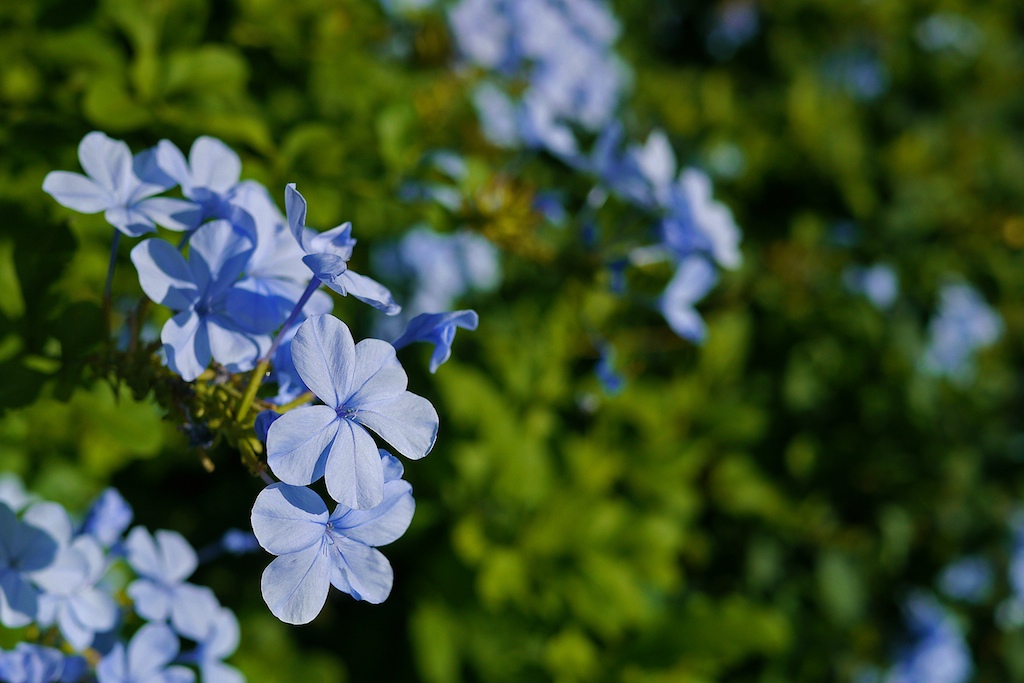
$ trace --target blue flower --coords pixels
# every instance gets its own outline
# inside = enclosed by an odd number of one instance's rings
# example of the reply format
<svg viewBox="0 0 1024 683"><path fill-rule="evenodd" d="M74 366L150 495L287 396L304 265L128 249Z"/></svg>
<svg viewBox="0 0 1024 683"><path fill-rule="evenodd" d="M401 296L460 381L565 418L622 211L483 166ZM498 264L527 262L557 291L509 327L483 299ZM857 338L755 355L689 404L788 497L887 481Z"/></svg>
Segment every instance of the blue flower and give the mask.
<svg viewBox="0 0 1024 683"><path fill-rule="evenodd" d="M135 166L146 164L150 156L141 156L134 161L130 150L124 142L112 139L100 132L93 132L86 135L79 145L78 154L80 162L87 175L61 171L50 172L44 180L43 189L63 206L84 213L105 212L105 219L124 234L134 237L154 231L156 223L172 230L186 230L195 222L195 207L191 202L168 198L152 197L170 187L143 181L136 173Z"/></svg>
<svg viewBox="0 0 1024 683"><path fill-rule="evenodd" d="M250 532L235 528L227 530L222 537L220 544L223 549L227 552L234 555L242 555L256 551L260 547L254 535Z"/></svg>
<svg viewBox="0 0 1024 683"><path fill-rule="evenodd" d="M112 598L95 586L106 572L107 563L103 550L95 538L87 535L77 537L58 556L53 565L35 576L35 581L46 589L40 597L37 621L41 626L57 625L66 641L77 650L82 651L91 645L96 634L113 629L117 622L118 610Z"/></svg>
<svg viewBox="0 0 1024 683"><path fill-rule="evenodd" d="M0 504L0 623L9 628L17 628L30 624L37 616L39 591L33 583L38 575L43 577L45 590L48 584L41 572L51 566L58 555L70 542L72 531L70 522L64 509L54 503L42 502L29 507L21 521L6 505Z"/></svg>
<svg viewBox="0 0 1024 683"><path fill-rule="evenodd" d="M204 371L212 358L232 372L243 372L254 367L257 361L269 348L271 340L267 334L281 321L263 318L251 312L259 308L254 301L259 295L234 286L244 270L253 250L253 244L236 232L227 221L213 221L200 227L192 236L188 261L168 242L158 239L145 240L132 250L131 257L138 271L142 289L152 300L178 312L164 325L161 335L169 367L187 381L191 381ZM237 319L240 311L248 311L245 322Z"/></svg>
<svg viewBox="0 0 1024 683"><path fill-rule="evenodd" d="M423 458L433 446L438 428L438 415L429 401L406 390L407 377L396 357L394 347L382 340L366 339L355 345L347 325L332 316L318 315L310 318L301 326L292 343L292 356L297 371L304 382L325 405L303 407L287 412L269 427L267 442L267 461L274 474L289 485L307 485L323 477L333 499L351 508L368 509L379 504L383 496L384 473L377 447L366 428L373 430L404 456L414 459Z"/></svg>
<svg viewBox="0 0 1024 683"><path fill-rule="evenodd" d="M164 621L169 618L175 630L183 636L196 640L206 633L219 605L218 601L209 589L184 582L196 569L198 562L195 551L181 535L173 531L157 530L155 537L142 527L135 527L130 533L125 543L128 562L139 576L127 589L128 595L134 600L136 612L149 621Z"/></svg>
<svg viewBox="0 0 1024 683"><path fill-rule="evenodd" d="M463 310L445 313L425 313L417 316L410 321L405 331L393 344L396 350L414 342L423 341L436 344L430 362L430 372L434 373L440 365L447 361L451 354L451 346L454 340L457 326L469 330L476 330L479 320L478 314L472 310Z"/></svg>
<svg viewBox="0 0 1024 683"><path fill-rule="evenodd" d="M402 465L392 456L381 450L378 455L384 472L384 494L380 503L370 510L354 510L339 504L331 516L321 497L307 488L280 483L271 485L259 494L252 511L253 529L262 546L277 557L264 571L261 582L263 597L274 615L286 623L301 624L310 622L323 608L330 584L360 600L379 604L389 596L393 582L393 571L389 562L376 548L394 541L404 533L410 523L415 507L410 485L401 479Z"/></svg>
<svg viewBox="0 0 1024 683"><path fill-rule="evenodd" d="M607 394L611 396L618 395L624 389L625 382L621 374L614 369L614 348L609 344L600 344L600 357L595 369L595 373L604 389Z"/></svg>
<svg viewBox="0 0 1024 683"><path fill-rule="evenodd" d="M376 281L348 269L347 262L351 257L355 241L351 236L351 224L347 223L323 233L307 230L305 224L307 203L295 187L295 183L286 185L286 211L288 223L296 240L306 254L302 260L319 280L341 295L350 295L381 310L388 315L396 315L401 309L387 289Z"/></svg>
<svg viewBox="0 0 1024 683"><path fill-rule="evenodd" d="M7 473L0 476L0 504L6 505L12 511L16 513L20 511L36 500L34 496L27 492L22 481L16 475Z"/></svg>
<svg viewBox="0 0 1024 683"><path fill-rule="evenodd" d="M680 337L696 343L701 343L706 335L706 325L693 305L704 297L717 281L717 276L713 267L704 258L693 256L682 261L662 296L660 302L661 311L669 325Z"/></svg>
<svg viewBox="0 0 1024 683"><path fill-rule="evenodd" d="M922 365L925 372L938 376L945 376L960 382L969 380L974 373L973 356L978 350L994 343L1001 337L1003 330L1003 319L984 300L978 292L966 284L949 284L940 289L938 310L929 327L929 340L922 359Z"/></svg>
<svg viewBox="0 0 1024 683"><path fill-rule="evenodd" d="M241 162L237 154L218 139L202 135L194 141L187 161L178 147L168 140L161 140L156 149L156 161L162 171L181 187L183 195L193 201L198 208L197 214L189 228L194 228L204 222L214 219L227 220L251 239L255 240L255 228L252 217L236 199L236 193L240 185Z"/></svg>
<svg viewBox="0 0 1024 683"><path fill-rule="evenodd" d="M103 547L110 548L118 542L134 518L132 508L116 489L106 488L94 502L90 509L82 526L81 533L90 535L97 539Z"/></svg>
<svg viewBox="0 0 1024 683"><path fill-rule="evenodd" d="M19 642L12 651L0 652L0 679L6 683L55 683L61 680L65 670L65 657L59 650L34 644ZM64 680L78 680L66 677Z"/></svg>
<svg viewBox="0 0 1024 683"><path fill-rule="evenodd" d="M180 647L179 639L167 626L160 624L145 624L134 636L126 648L122 643L115 644L112 650L97 665L96 672L99 683L193 683L196 677L191 670L181 666L167 666L177 657Z"/></svg>

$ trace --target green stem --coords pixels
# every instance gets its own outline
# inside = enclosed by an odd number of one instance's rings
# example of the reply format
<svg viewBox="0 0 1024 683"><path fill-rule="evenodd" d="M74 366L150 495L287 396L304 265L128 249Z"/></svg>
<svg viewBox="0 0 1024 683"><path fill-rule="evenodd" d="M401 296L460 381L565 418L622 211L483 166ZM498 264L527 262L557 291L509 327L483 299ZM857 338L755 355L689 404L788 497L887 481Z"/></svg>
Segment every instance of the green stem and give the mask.
<svg viewBox="0 0 1024 683"><path fill-rule="evenodd" d="M248 413L270 365L270 360L267 358L263 358L254 370L249 383L239 403L236 413L236 421L241 422Z"/></svg>

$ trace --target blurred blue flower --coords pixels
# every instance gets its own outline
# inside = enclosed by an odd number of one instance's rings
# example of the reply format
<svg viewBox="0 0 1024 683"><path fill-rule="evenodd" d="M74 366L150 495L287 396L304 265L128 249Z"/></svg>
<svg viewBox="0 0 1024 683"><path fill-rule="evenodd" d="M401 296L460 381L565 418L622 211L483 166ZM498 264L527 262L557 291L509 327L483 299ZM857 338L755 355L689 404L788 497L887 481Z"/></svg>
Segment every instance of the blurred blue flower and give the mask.
<svg viewBox="0 0 1024 683"><path fill-rule="evenodd" d="M600 357L595 367L595 373L606 393L611 396L619 395L625 386L625 381L623 377L614 367L614 361L615 355L614 348L609 344L600 344Z"/></svg>
<svg viewBox="0 0 1024 683"><path fill-rule="evenodd" d="M356 242L351 236L351 223L346 223L323 233L307 230L305 224L307 203L293 183L286 185L286 211L288 223L294 237L306 255L302 260L318 279L342 296L350 295L390 315L398 314L402 310L387 289L376 281L348 269L347 262L351 257L353 248Z"/></svg>
<svg viewBox="0 0 1024 683"><path fill-rule="evenodd" d="M454 340L457 326L469 330L476 330L479 320L478 314L472 310L463 310L445 313L426 313L418 315L409 322L405 331L392 345L398 350L411 343L422 341L433 343L435 347L430 360L430 372L435 373L439 366L448 360L451 354L451 346Z"/></svg>
<svg viewBox="0 0 1024 683"><path fill-rule="evenodd" d="M955 51L965 56L974 56L979 52L985 39L984 31L974 22L965 16L948 12L940 12L931 15L916 25L914 34L919 46L930 52Z"/></svg>
<svg viewBox="0 0 1024 683"><path fill-rule="evenodd" d="M733 55L737 50L756 36L760 28L760 20L756 4L748 0L735 0L719 5L715 13L715 22L708 34L706 41L709 52L716 58L722 60L727 59Z"/></svg>
<svg viewBox="0 0 1024 683"><path fill-rule="evenodd" d="M943 569L938 580L938 585L941 591L950 597L970 603L977 604L986 600L991 593L994 580L994 571L992 565L986 558L979 556L968 556L955 561Z"/></svg>
<svg viewBox="0 0 1024 683"><path fill-rule="evenodd" d="M49 582L52 576L42 574L68 545L72 534L71 523L64 509L55 503L41 502L33 505L26 510L21 521L6 505L0 504L0 623L9 628L19 628L32 622L37 617L39 589L35 586L37 577L42 579L44 591L53 585Z"/></svg>
<svg viewBox="0 0 1024 683"><path fill-rule="evenodd" d="M960 626L933 596L923 593L915 593L909 597L904 606L910 642L898 651L895 664L884 679L884 683L965 683L971 679L974 669L972 658Z"/></svg>
<svg viewBox="0 0 1024 683"><path fill-rule="evenodd" d="M10 473L0 474L0 504L4 504L12 511L16 513L20 511L36 500L34 496L27 492L21 479L15 475Z"/></svg>
<svg viewBox="0 0 1024 683"><path fill-rule="evenodd" d="M0 681L7 683L55 683L62 680L77 680L79 679L61 678L65 670L65 655L56 649L19 641L13 650L0 652Z"/></svg>
<svg viewBox="0 0 1024 683"><path fill-rule="evenodd" d="M851 292L864 295L878 310L886 310L894 304L899 294L900 289L898 276L889 264L878 263L868 267L849 266L842 272L842 279L847 289Z"/></svg>
<svg viewBox="0 0 1024 683"><path fill-rule="evenodd" d="M960 382L972 379L974 371L974 354L979 350L995 343L1003 334L1003 323L999 314L990 307L976 290L966 284L954 283L943 286L939 293L938 309L929 326L929 340L922 359L922 366L925 372L937 376L945 376Z"/></svg>
<svg viewBox="0 0 1024 683"><path fill-rule="evenodd" d="M196 649L182 657L180 661L194 664L200 669L202 683L244 683L245 677L236 669L222 661L234 653L239 643L239 627L238 620L230 609L220 607L209 625L208 631L198 640Z"/></svg>
<svg viewBox="0 0 1024 683"><path fill-rule="evenodd" d="M221 547L227 552L234 555L241 555L256 551L260 547L255 537L251 532L238 529L229 529L223 536L220 543Z"/></svg>
<svg viewBox="0 0 1024 683"><path fill-rule="evenodd" d="M328 314L308 318L299 329L291 345L293 362L302 380L325 405L306 406L287 412L269 427L267 442L267 462L274 474L288 484L307 485L323 477L332 498L349 507L366 510L379 504L383 494L384 473L377 447L366 428L373 430L404 456L414 459L423 458L433 446L438 430L438 415L429 401L406 390L407 377L396 357L394 347L382 340L366 339L355 345L347 325Z"/></svg>
<svg viewBox="0 0 1024 683"><path fill-rule="evenodd" d="M389 596L393 582L393 572L389 561L375 548L392 542L401 536L409 526L415 507L410 485L401 479L402 467L397 459L383 451L378 451L384 474L383 497L378 505L369 510L354 510L339 504L331 516L321 497L307 488L278 483L269 486L258 496L252 512L253 529L262 546L277 557L264 571L261 584L264 599L274 615L286 623L301 624L310 622L323 608L330 584L360 600L379 604Z"/></svg>
<svg viewBox="0 0 1024 683"><path fill-rule="evenodd" d="M63 206L87 214L103 211L108 222L126 235L134 237L156 230L157 224L172 230L185 230L194 226L197 217L196 208L192 202L168 198L153 198L171 186L154 184L141 180L135 170L136 163L127 144L110 138L101 132L91 132L84 137L78 148L79 160L87 175L62 171L49 172L44 180L43 189ZM137 158L139 166L145 166L150 158L148 154Z"/></svg>
<svg viewBox="0 0 1024 683"><path fill-rule="evenodd" d="M219 605L217 599L208 588L184 582L197 568L198 560L195 551L181 535L174 531L158 530L153 536L145 528L135 527L129 534L125 544L129 564L139 577L127 587L127 593L133 599L136 612L149 621L162 622L169 619L176 632L195 641L206 633Z"/></svg>
<svg viewBox="0 0 1024 683"><path fill-rule="evenodd" d="M204 224L192 235L188 261L169 243L160 239L144 240L131 251L131 258L137 269L142 289L154 301L178 312L163 327L161 335L169 367L187 381L195 380L214 359L232 372L243 372L255 367L257 360L270 348L271 340L268 334L281 322L274 317L262 318L254 312L262 310L256 301L261 295L235 286L253 252L253 244L234 230L228 222L220 220ZM244 320L239 320L239 312L247 312Z"/></svg>
<svg viewBox="0 0 1024 683"><path fill-rule="evenodd" d="M180 647L179 639L167 626L160 624L145 624L133 637L127 647L120 643L116 643L110 653L101 659L96 668L98 683L194 683L195 673L184 666L169 666L178 655Z"/></svg>
<svg viewBox="0 0 1024 683"><path fill-rule="evenodd" d="M46 590L39 598L39 609L36 621L41 626L50 626L56 624L65 640L78 651L82 651L91 645L96 634L113 629L117 621L119 611L111 596L95 586L106 573L107 561L103 549L93 536L84 535L76 538L66 548L61 551L51 566L35 575L34 581Z"/></svg>

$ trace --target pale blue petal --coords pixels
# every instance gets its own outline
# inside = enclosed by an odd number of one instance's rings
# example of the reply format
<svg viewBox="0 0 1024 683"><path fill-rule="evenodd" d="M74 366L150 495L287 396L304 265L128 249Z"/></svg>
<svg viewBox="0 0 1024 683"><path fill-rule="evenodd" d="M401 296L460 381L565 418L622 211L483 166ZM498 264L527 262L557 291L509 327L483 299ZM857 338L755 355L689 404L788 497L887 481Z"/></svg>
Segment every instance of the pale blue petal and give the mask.
<svg viewBox="0 0 1024 683"><path fill-rule="evenodd" d="M424 398L406 391L400 396L359 406L358 412L352 418L374 431L402 455L411 459L423 458L432 448L436 439L439 423L438 415L430 402Z"/></svg>
<svg viewBox="0 0 1024 683"><path fill-rule="evenodd" d="M96 668L99 683L126 683L129 673L124 645L119 642L114 644L113 648L106 656L101 659Z"/></svg>
<svg viewBox="0 0 1024 683"><path fill-rule="evenodd" d="M347 222L335 228L321 233L305 233L304 247L307 253L316 254L333 255L339 257L344 261L348 261L352 255L353 249L357 241L351 237L351 223Z"/></svg>
<svg viewBox="0 0 1024 683"><path fill-rule="evenodd" d="M337 284L339 277L347 271L347 260L335 254L323 253L314 253L303 256L302 261L312 272L314 277L320 280L343 295L347 293L342 284Z"/></svg>
<svg viewBox="0 0 1024 683"><path fill-rule="evenodd" d="M130 255L138 273L141 288L152 301L176 311L187 310L198 299L199 292L192 278L192 273L186 261L177 249L168 242L158 237L142 241L133 248Z"/></svg>
<svg viewBox="0 0 1024 683"><path fill-rule="evenodd" d="M355 356L355 345L348 327L341 321L331 315L316 315L309 318L300 326L291 344L292 358L297 372L313 393L331 408L340 408L342 398L349 395L353 380Z"/></svg>
<svg viewBox="0 0 1024 683"><path fill-rule="evenodd" d="M162 624L146 624L136 633L128 645L127 657L129 677L137 681L144 681L147 677L163 668L177 656L180 646L179 639L170 628Z"/></svg>
<svg viewBox="0 0 1024 683"><path fill-rule="evenodd" d="M196 228L202 220L201 208L193 202L179 199L160 197L155 197L138 202L133 208L146 216L148 220L173 231L187 231Z"/></svg>
<svg viewBox="0 0 1024 683"><path fill-rule="evenodd" d="M304 248L304 231L307 206L304 197L298 192L294 183L290 183L286 185L285 195L286 205L286 212L288 224L297 242Z"/></svg>
<svg viewBox="0 0 1024 683"><path fill-rule="evenodd" d="M198 565L198 559L195 551L183 536L178 532L166 530L157 530L154 535L159 549L162 571L159 577L170 584L182 581L191 576Z"/></svg>
<svg viewBox="0 0 1024 683"><path fill-rule="evenodd" d="M325 543L315 545L298 552L281 556L272 561L262 574L261 587L263 598L273 614L283 622L291 624L304 624L313 620L323 608L329 588L332 563L324 547Z"/></svg>
<svg viewBox="0 0 1024 683"><path fill-rule="evenodd" d="M215 220L200 226L190 238L189 265L193 274L192 279L203 296L211 300L219 293L224 292L240 278L246 267L254 248L252 242L241 234L226 220Z"/></svg>
<svg viewBox="0 0 1024 683"><path fill-rule="evenodd" d="M80 143L78 150L79 161L86 173L101 187L105 188L116 196L125 193L121 200L128 199L124 190L138 182L134 175L132 154L127 144L122 141L112 139L103 133L94 131L86 135Z"/></svg>
<svg viewBox="0 0 1024 683"><path fill-rule="evenodd" d="M224 300L224 308L230 312L231 318L250 331L261 333L273 332L283 324L303 292L305 286L292 281L250 275L237 283L227 293Z"/></svg>
<svg viewBox="0 0 1024 683"><path fill-rule="evenodd" d="M167 357L168 367L189 382L195 380L208 366L212 356L208 332L202 318L193 311L183 311L167 321L162 329L161 337Z"/></svg>
<svg viewBox="0 0 1024 683"><path fill-rule="evenodd" d="M194 683L195 679L195 674L192 670L182 666L171 666L158 674L153 678L140 683Z"/></svg>
<svg viewBox="0 0 1024 683"><path fill-rule="evenodd" d="M116 489L106 488L92 505L83 524L82 532L96 538L105 547L109 547L115 544L130 524L133 517L132 508Z"/></svg>
<svg viewBox="0 0 1024 683"><path fill-rule="evenodd" d="M261 546L273 555L283 555L299 551L320 542L323 538L329 511L320 496L308 488L280 483L275 483L264 489L257 497L251 513L252 528Z"/></svg>
<svg viewBox="0 0 1024 683"><path fill-rule="evenodd" d="M124 546L128 563L140 576L163 577L163 567L159 551L155 542L149 531L143 527L137 526L131 530L125 542Z"/></svg>
<svg viewBox="0 0 1024 683"><path fill-rule="evenodd" d="M67 604L58 613L57 623L61 633L65 640L77 651L82 651L89 647L94 639L95 631L82 623Z"/></svg>
<svg viewBox="0 0 1024 683"><path fill-rule="evenodd" d="M379 504L383 496L383 467L377 446L367 431L349 419L339 420L339 426L327 460L324 476L328 492L335 501L350 508L369 509Z"/></svg>
<svg viewBox="0 0 1024 683"><path fill-rule="evenodd" d="M384 497L381 503L372 509L362 510L348 510L336 518L332 516L331 520L335 529L347 537L369 546L381 546L393 542L403 535L411 522L415 508L411 485L407 482L401 479L388 481L384 485Z"/></svg>
<svg viewBox="0 0 1024 683"><path fill-rule="evenodd" d="M396 357L394 347L389 343L375 339L364 339L355 346L355 362L350 395L344 398L343 405L351 409L357 409L361 404L400 396L406 389L408 382L407 375Z"/></svg>
<svg viewBox="0 0 1024 683"><path fill-rule="evenodd" d="M89 214L105 210L117 201L112 194L87 177L80 174L62 171L52 171L45 177L42 189L49 194L61 205L79 212Z"/></svg>
<svg viewBox="0 0 1024 683"><path fill-rule="evenodd" d="M234 653L238 646L240 634L238 620L232 611L227 608L221 608L216 615L211 630L203 640L204 650L208 658L224 659Z"/></svg>
<svg viewBox="0 0 1024 683"><path fill-rule="evenodd" d="M308 485L322 476L329 447L338 432L338 425L342 422L333 409L327 406L308 406L289 411L276 420L269 428L267 442L267 456L268 464L275 475L285 483L301 486Z"/></svg>
<svg viewBox="0 0 1024 683"><path fill-rule="evenodd" d="M177 180L161 169L158 154L158 147L155 146L133 155L133 170L138 179L146 186L150 187L160 192L168 190L179 184Z"/></svg>
<svg viewBox="0 0 1024 683"><path fill-rule="evenodd" d="M207 136L201 136L193 143L189 156L189 162L191 169L191 179L193 186L207 188L221 194L225 193L238 183L241 171L241 163L238 155L220 140Z"/></svg>
<svg viewBox="0 0 1024 683"><path fill-rule="evenodd" d="M207 320L207 329L212 357L231 373L245 372L255 367L259 360L271 346L272 338L268 335L254 334L241 330L223 315L212 315Z"/></svg>
<svg viewBox="0 0 1024 683"><path fill-rule="evenodd" d="M140 578L130 584L126 592L133 602L135 611L144 618L150 621L164 621L170 616L172 603L172 593L164 586L148 579Z"/></svg>
<svg viewBox="0 0 1024 683"><path fill-rule="evenodd" d="M699 257L690 257L681 262L676 273L668 285L661 299L661 310L669 325L679 336L697 343L701 342L706 334L706 326L693 306L698 301L713 287L717 279L714 269L707 261Z"/></svg>
<svg viewBox="0 0 1024 683"><path fill-rule="evenodd" d="M107 209L104 213L105 220L124 234L130 237L138 237L149 233L156 232L156 228L152 221L143 213L133 206L117 205Z"/></svg>
<svg viewBox="0 0 1024 683"><path fill-rule="evenodd" d="M339 275L329 282L325 279L325 284L341 294L347 294L374 307L388 315L397 315L401 310L401 306L397 304L389 290L378 282L366 276L348 270Z"/></svg>
<svg viewBox="0 0 1024 683"><path fill-rule="evenodd" d="M30 624L35 618L38 607L38 591L16 571L10 569L0 570L0 623L9 628L19 628Z"/></svg>
<svg viewBox="0 0 1024 683"><path fill-rule="evenodd" d="M393 584L393 569L385 556L375 549L348 539L337 537L331 549L333 553L332 582L338 589L350 593L354 598L376 604L382 603L390 594Z"/></svg>
<svg viewBox="0 0 1024 683"><path fill-rule="evenodd" d="M156 147L156 158L160 169L180 185L186 195L190 193L192 187L191 176L185 156L176 145L168 140L161 140Z"/></svg>
<svg viewBox="0 0 1024 683"><path fill-rule="evenodd" d="M118 613L117 607L112 598L97 588L89 588L70 598L67 603L68 609L73 612L77 620L93 632L107 632L116 625Z"/></svg>
<svg viewBox="0 0 1024 683"><path fill-rule="evenodd" d="M478 327L479 317L474 310L462 310L445 313L426 313L418 315L410 321L401 337L393 343L396 349L414 342L423 341L435 344L430 363L430 372L435 372L440 365L447 361L451 354L451 348L457 327L474 331Z"/></svg>
<svg viewBox="0 0 1024 683"><path fill-rule="evenodd" d="M379 449L384 468L385 482L401 479L404 473L404 467L399 459L392 455L384 449Z"/></svg>
<svg viewBox="0 0 1024 683"><path fill-rule="evenodd" d="M44 591L51 594L64 596L72 594L84 585L88 581L89 567L87 560L79 553L67 547L63 552L59 553L56 558L41 570L31 572L30 577L33 582Z"/></svg>
<svg viewBox="0 0 1024 683"><path fill-rule="evenodd" d="M27 509L22 518L23 523L45 532L48 540L33 534L27 537L21 545L23 557L19 565L22 570L32 570L42 568L53 557L49 539L55 541L61 549L70 543L74 530L71 520L66 511L61 505L51 502L40 502L34 504ZM33 555L39 555L41 564L36 567L36 561L28 559Z"/></svg>
<svg viewBox="0 0 1024 683"><path fill-rule="evenodd" d="M171 613L171 623L177 633L194 641L200 641L210 629L220 607L219 602L211 590L207 587L185 583L175 587L172 600Z"/></svg>

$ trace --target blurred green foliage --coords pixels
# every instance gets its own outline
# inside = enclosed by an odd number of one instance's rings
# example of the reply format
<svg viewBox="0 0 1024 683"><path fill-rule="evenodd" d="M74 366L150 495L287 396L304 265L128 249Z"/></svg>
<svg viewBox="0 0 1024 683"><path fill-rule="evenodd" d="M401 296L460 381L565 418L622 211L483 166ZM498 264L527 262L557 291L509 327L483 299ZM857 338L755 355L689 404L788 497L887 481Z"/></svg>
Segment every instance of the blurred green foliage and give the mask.
<svg viewBox="0 0 1024 683"><path fill-rule="evenodd" d="M1014 0L921 2L774 1L758 5L761 31L729 59L712 58L705 41L717 5L667 0L616 3L626 30L619 47L636 72L628 125L637 139L662 124L687 159L718 172L717 189L744 228L744 267L724 279L706 303L710 340L697 350L678 340L642 302L614 299L572 230L543 232L527 207L533 190L568 182L581 200L587 186L548 160L512 160L480 138L463 77L452 71L445 23L431 13L393 24L375 3L362 0L103 0L0 3L0 468L19 472L37 492L79 509L109 481L121 488L145 526L181 530L198 548L231 527L244 527L259 484L230 451L215 452L210 474L157 407L92 376L85 360L103 344L99 302L110 236L103 219L66 212L40 190L48 170L77 168L76 143L96 128L141 149L165 137L184 147L200 134L219 136L242 154L245 175L276 189L297 181L310 203L310 224L326 227L351 219L360 239L355 268L366 271L368 247L421 220L446 229L468 221L504 248L506 280L499 294L467 302L481 313L480 331L459 336L454 359L431 378L419 351L402 352L415 390L435 400L443 427L433 455L406 468L419 502L413 528L387 552L396 569L396 590L384 606L368 606L337 595L310 627L288 629L268 615L257 588L266 557L229 558L201 568L199 575L242 620L242 646L234 660L252 681L342 680L679 682L848 680L862 663L885 662L900 631L899 599L913 586L931 586L940 567L966 553L981 553L1004 566L1009 550L1006 521L1024 494L1021 361L1024 332L1024 7ZM981 356L977 381L962 387L921 375L916 366L939 285L952 274L976 284L1007 322L1004 342ZM436 147L471 155L480 211L468 218L398 201L397 188ZM992 609L1009 591L1003 574L989 603L961 611L982 681L1024 681L1023 633L996 628ZM884 314L842 287L843 267L882 260L899 272L903 295ZM922 21L939 9L974 22L982 36L972 50L925 50L917 36ZM608 330L629 383L623 394L606 398L592 375L594 329ZM867 98L845 86L831 65L849 53L876 55L885 79L882 92ZM113 290L129 305L139 290L124 245ZM639 219L612 210L598 227L607 234L637 234ZM341 300L335 313L365 330L370 312ZM858 243L841 245L835 226L855 222ZM665 274L632 282L638 292Z"/></svg>

